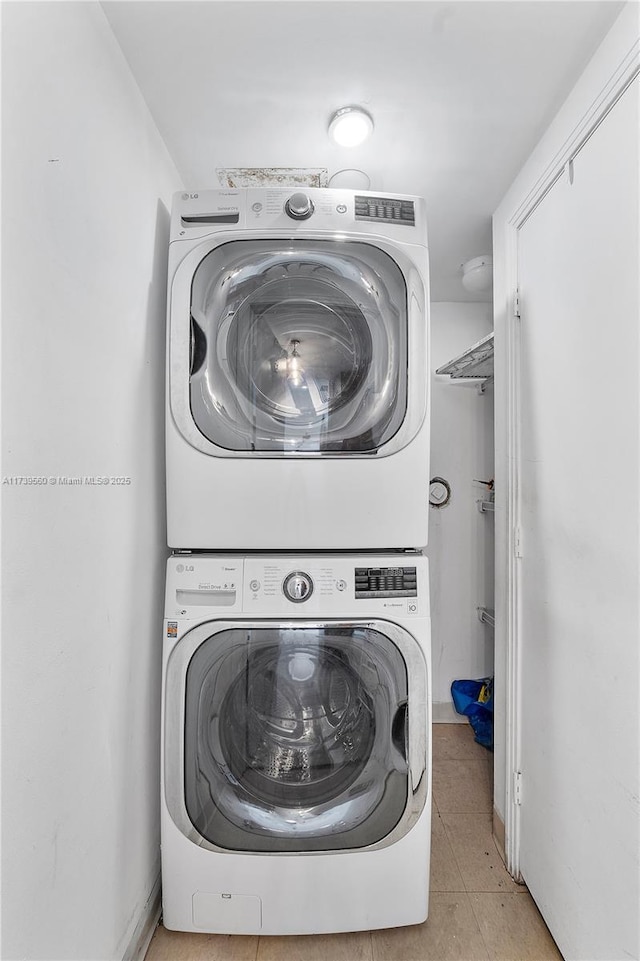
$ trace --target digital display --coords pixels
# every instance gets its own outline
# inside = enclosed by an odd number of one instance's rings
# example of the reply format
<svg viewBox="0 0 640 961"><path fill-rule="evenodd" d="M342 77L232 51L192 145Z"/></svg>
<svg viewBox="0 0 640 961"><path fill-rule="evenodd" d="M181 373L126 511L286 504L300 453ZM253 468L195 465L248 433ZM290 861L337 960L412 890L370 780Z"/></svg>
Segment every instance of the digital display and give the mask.
<svg viewBox="0 0 640 961"><path fill-rule="evenodd" d="M410 201L387 198L356 195L355 200L355 219L387 223L399 223L415 227L415 216L414 203Z"/></svg>
<svg viewBox="0 0 640 961"><path fill-rule="evenodd" d="M360 567L355 569L355 598L365 598L417 597L417 571L415 567L371 568Z"/></svg>

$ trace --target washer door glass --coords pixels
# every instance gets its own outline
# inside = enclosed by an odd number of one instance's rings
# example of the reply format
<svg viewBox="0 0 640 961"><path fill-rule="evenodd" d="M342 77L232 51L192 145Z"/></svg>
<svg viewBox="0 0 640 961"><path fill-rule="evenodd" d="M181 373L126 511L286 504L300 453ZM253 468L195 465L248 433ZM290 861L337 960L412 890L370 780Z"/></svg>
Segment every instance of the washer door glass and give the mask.
<svg viewBox="0 0 640 961"><path fill-rule="evenodd" d="M407 677L405 663L397 647L381 632L367 628L314 627L227 629L208 637L195 651L187 669L185 699L184 779L186 812L199 834L218 847L235 850L273 852L329 850L367 846L388 836L403 815L408 799L408 773L406 741Z"/></svg>
<svg viewBox="0 0 640 961"><path fill-rule="evenodd" d="M194 274L191 295L191 349L190 406L195 425L208 440L226 450L280 453L374 453L397 433L405 417L407 398L407 296L403 273L391 257L370 244L349 241L232 241L215 248L200 263Z"/></svg>

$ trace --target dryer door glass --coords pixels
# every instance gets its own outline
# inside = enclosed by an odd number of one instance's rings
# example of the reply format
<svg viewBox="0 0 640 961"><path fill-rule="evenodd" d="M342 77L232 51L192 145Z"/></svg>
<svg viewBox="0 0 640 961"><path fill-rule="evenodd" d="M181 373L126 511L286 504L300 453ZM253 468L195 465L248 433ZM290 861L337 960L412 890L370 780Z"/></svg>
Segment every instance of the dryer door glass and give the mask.
<svg viewBox="0 0 640 961"><path fill-rule="evenodd" d="M388 836L403 815L408 801L408 770L406 753L407 671L399 650L384 634L372 629L313 625L293 628L226 629L207 638L193 654L186 673L184 759L185 802L189 818L199 834L218 847L235 850L275 852L345 849L370 845Z"/></svg>
<svg viewBox="0 0 640 961"><path fill-rule="evenodd" d="M202 260L194 274L191 296L191 352L190 397L191 414L199 431L213 444L230 451L268 452L272 454L374 453L396 434L405 417L407 398L407 296L403 273L391 257L372 245L352 241L232 241L215 248Z"/></svg>

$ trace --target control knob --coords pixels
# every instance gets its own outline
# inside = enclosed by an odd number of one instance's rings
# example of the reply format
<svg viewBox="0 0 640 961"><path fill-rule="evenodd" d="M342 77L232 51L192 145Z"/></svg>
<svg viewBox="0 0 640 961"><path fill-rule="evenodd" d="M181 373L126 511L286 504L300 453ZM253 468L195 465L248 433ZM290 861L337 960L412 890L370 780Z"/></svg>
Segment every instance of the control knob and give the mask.
<svg viewBox="0 0 640 961"><path fill-rule="evenodd" d="M298 220L306 220L314 213L314 206L310 198L304 192L297 192L288 198L284 206L285 211L289 217Z"/></svg>
<svg viewBox="0 0 640 961"><path fill-rule="evenodd" d="M313 591L313 581L309 575L300 571L294 571L287 575L283 583L283 592L286 598L295 603L300 603L306 601L311 595Z"/></svg>

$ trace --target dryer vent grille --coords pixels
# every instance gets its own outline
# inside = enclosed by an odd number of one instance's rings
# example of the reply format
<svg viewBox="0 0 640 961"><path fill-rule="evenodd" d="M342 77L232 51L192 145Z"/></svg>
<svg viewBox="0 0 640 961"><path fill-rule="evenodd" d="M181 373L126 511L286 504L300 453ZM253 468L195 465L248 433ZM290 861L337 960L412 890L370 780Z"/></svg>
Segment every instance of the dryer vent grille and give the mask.
<svg viewBox="0 0 640 961"><path fill-rule="evenodd" d="M323 188L328 186L328 172L326 168L217 168L216 173L221 187L232 188L267 187L296 187L303 186Z"/></svg>

